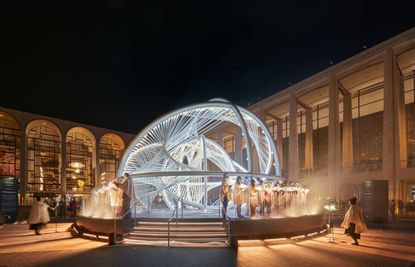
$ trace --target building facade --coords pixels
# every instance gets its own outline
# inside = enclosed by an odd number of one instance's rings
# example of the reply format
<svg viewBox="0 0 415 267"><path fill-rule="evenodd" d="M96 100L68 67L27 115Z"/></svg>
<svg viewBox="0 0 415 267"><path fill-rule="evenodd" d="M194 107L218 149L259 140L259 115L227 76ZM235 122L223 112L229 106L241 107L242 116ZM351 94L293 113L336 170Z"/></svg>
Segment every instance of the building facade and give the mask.
<svg viewBox="0 0 415 267"><path fill-rule="evenodd" d="M283 90L249 107L249 109L266 122L275 140L282 168L282 176L292 181L299 181L323 196L330 196L345 199L359 190L359 185L366 180L389 180L389 199L401 199L407 202L415 202L415 107L414 103L415 49L415 28L409 30ZM236 159L243 157L244 151L243 140L232 126L217 128L211 137L223 144L227 151L235 154Z"/></svg>
<svg viewBox="0 0 415 267"><path fill-rule="evenodd" d="M0 177L13 177L18 180L19 188L19 205L30 204L34 195L55 196L60 194L81 197L86 196L94 186L105 180L110 180L116 177L120 162L127 145L133 139L134 135L125 133L39 115L0 107Z"/></svg>

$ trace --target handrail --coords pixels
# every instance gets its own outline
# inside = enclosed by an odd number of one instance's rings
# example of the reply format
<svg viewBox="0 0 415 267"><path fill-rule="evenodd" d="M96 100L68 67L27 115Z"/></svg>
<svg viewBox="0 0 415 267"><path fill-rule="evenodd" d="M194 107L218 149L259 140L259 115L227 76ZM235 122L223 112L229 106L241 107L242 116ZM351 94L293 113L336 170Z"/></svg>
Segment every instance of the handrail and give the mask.
<svg viewBox="0 0 415 267"><path fill-rule="evenodd" d="M135 208L134 225L135 227L136 221L136 210L137 206L135 205L145 197L143 196L133 202L133 205L130 205L129 209L123 214L120 216L118 216L113 218L114 224L114 233L113 231L114 244L118 243L117 242L116 221L117 220L122 220L127 214L131 212L132 207L134 207ZM114 215L115 213L115 206L114 208Z"/></svg>
<svg viewBox="0 0 415 267"><path fill-rule="evenodd" d="M176 215L176 228L177 226L177 221L178 205L178 201L176 201L176 207L173 211L169 219L168 220L168 247L170 247L170 223L172 220L175 213Z"/></svg>

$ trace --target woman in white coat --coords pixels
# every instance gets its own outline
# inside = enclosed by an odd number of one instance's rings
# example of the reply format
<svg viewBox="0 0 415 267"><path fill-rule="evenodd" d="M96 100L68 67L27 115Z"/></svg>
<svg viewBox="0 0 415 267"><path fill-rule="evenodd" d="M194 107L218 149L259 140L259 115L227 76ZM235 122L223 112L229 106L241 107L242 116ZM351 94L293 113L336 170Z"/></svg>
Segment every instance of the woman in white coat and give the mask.
<svg viewBox="0 0 415 267"><path fill-rule="evenodd" d="M48 205L42 201L40 197L36 197L36 201L33 204L30 211L28 220L28 224L30 224L30 229L35 231L35 235L40 235L40 229L45 226L45 224L49 222L50 220L49 211L48 213L48 208L55 210L57 206L53 208Z"/></svg>
<svg viewBox="0 0 415 267"><path fill-rule="evenodd" d="M361 209L356 205L357 203L357 199L358 198L354 197L349 200L350 206L349 210L347 212L341 225L341 227L346 228L345 233L351 237L354 241L355 242L351 244L353 245L359 245L357 239L360 239L360 233L366 231L367 231L367 227L364 221Z"/></svg>

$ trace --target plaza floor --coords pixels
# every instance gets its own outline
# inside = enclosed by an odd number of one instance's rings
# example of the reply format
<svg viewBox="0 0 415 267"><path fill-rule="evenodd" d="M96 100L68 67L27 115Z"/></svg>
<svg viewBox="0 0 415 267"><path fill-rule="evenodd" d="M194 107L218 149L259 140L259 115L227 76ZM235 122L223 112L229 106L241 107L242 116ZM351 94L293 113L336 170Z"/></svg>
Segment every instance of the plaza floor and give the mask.
<svg viewBox="0 0 415 267"><path fill-rule="evenodd" d="M255 241L241 242L238 249L222 248L174 248L119 245L109 246L104 242L78 238L72 238L67 229L70 223L60 223L56 224L48 224L47 228L42 230L42 235L35 237L26 224L5 225L0 231L0 267L19 266L73 266L77 267L86 266L178 266L182 267L191 266L268 266L316 266L320 267L331 266L341 267L362 266L381 266L402 267L415 266L415 230L371 229L362 235L360 246L353 246L349 244L350 238L342 234L343 230L339 228L334 228L334 239L336 243L327 243L328 236L318 236L306 239L291 240Z"/></svg>

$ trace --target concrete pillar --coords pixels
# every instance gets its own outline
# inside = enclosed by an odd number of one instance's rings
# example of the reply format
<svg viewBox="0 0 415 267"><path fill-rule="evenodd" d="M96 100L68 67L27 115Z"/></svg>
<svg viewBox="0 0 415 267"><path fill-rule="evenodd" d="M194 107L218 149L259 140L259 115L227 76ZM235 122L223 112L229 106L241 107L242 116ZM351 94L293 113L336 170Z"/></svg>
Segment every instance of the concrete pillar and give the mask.
<svg viewBox="0 0 415 267"><path fill-rule="evenodd" d="M395 139L395 131L390 129L395 126L394 119L394 81L393 81L395 61L392 48L389 48L386 52L385 56L384 65L384 101L383 124L383 137L382 166L384 179L385 178L389 180L389 197L395 199L396 199L396 188L395 165L395 155L394 151Z"/></svg>
<svg viewBox="0 0 415 267"><path fill-rule="evenodd" d="M310 108L306 108L306 123L305 144L305 169L308 170L312 170L313 168L313 132L312 113L312 109Z"/></svg>
<svg viewBox="0 0 415 267"><path fill-rule="evenodd" d="M343 129L342 134L343 132L342 149L342 173L350 173L353 167L353 147L352 130L353 132L352 125L352 99L351 94L348 92L343 95Z"/></svg>
<svg viewBox="0 0 415 267"><path fill-rule="evenodd" d="M27 170L28 163L27 160L27 140L25 127L21 126L23 127L20 130L20 184L21 182L20 188L21 196L21 200L25 201L25 199L27 188L28 179Z"/></svg>
<svg viewBox="0 0 415 267"><path fill-rule="evenodd" d="M244 166L242 159L242 132L240 128L238 127L234 127L236 128L235 133L235 161L241 165L242 166Z"/></svg>
<svg viewBox="0 0 415 267"><path fill-rule="evenodd" d="M329 88L329 124L328 131L329 129L328 138L328 180L329 184L328 189L328 193L330 197L334 197L336 193L334 190L337 182L338 171L340 168L340 137L339 116L338 101L339 99L338 82L334 74L331 74Z"/></svg>
<svg viewBox="0 0 415 267"><path fill-rule="evenodd" d="M95 161L95 182L94 186L102 184L101 183L101 172L102 172L100 168L100 144L99 140L97 137L96 145L95 154L96 152Z"/></svg>
<svg viewBox="0 0 415 267"><path fill-rule="evenodd" d="M281 119L277 119L276 122L277 131L276 142L276 147L278 155L280 162L280 168L282 169L284 165L283 164L283 136L282 125L282 121Z"/></svg>
<svg viewBox="0 0 415 267"><path fill-rule="evenodd" d="M404 89L404 83L403 76L400 70L396 64L394 66L394 91L395 117L397 125L395 134L396 134L395 144L399 144L399 150L395 152L397 152L396 158L398 162L396 163L397 168L407 168L407 133L406 129L407 127L405 106Z"/></svg>
<svg viewBox="0 0 415 267"><path fill-rule="evenodd" d="M65 196L67 191L66 184L66 168L67 164L66 149L66 131L62 131L61 142L61 185L61 193L63 198Z"/></svg>
<svg viewBox="0 0 415 267"><path fill-rule="evenodd" d="M298 150L297 115L297 103L296 96L293 94L290 95L289 110L290 125L289 132L289 150L288 179L292 181L293 180L297 180L299 176L298 163Z"/></svg>

